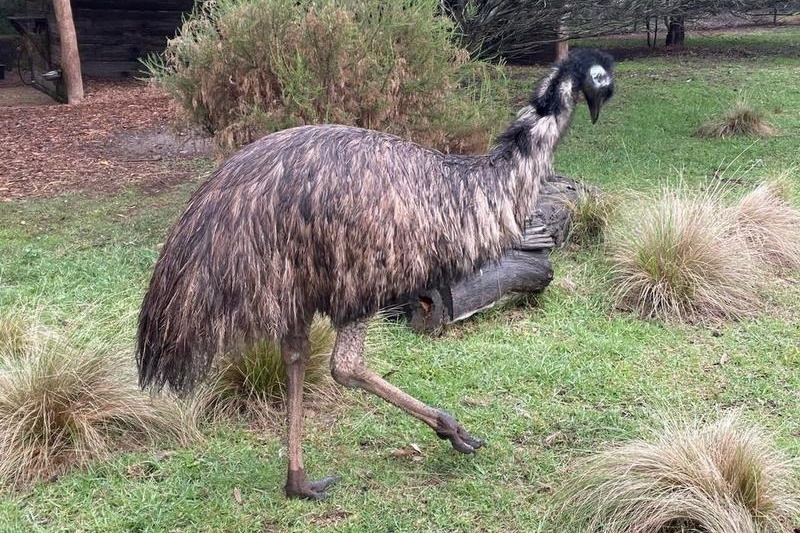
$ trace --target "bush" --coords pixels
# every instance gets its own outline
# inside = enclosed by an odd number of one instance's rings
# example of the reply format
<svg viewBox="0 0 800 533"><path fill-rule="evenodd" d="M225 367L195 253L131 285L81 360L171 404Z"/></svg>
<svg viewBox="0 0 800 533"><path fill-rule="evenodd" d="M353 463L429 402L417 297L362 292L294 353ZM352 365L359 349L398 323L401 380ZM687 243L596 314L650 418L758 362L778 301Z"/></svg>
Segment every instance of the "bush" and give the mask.
<svg viewBox="0 0 800 533"><path fill-rule="evenodd" d="M54 478L73 466L84 465L95 459L107 456L114 448L144 445L167 435L184 443L193 436L191 427L186 428L173 402L153 400L139 390L133 375L130 354L113 352L106 347L73 348L67 340L51 335L38 335L33 331L21 336L14 334L15 342L7 344L0 351L0 485L21 487L38 480Z"/></svg>
<svg viewBox="0 0 800 533"><path fill-rule="evenodd" d="M387 2L380 0L352 0L344 2L329 0L220 0L200 3L161 57L151 57L144 63L151 76L179 102L189 121L216 135L219 146L230 150L252 141L266 133L291 126L316 123L340 123L388 131L448 150L467 151L484 150L490 134L507 115L507 92L498 71L487 64L470 60L468 52L453 45L454 29L448 18L437 15L438 2L434 0Z"/></svg>
<svg viewBox="0 0 800 533"><path fill-rule="evenodd" d="M766 120L762 111L753 108L744 101L740 100L720 118L707 122L698 128L695 133L698 137L723 138L737 135L760 136L769 136L774 134L775 130Z"/></svg>
<svg viewBox="0 0 800 533"><path fill-rule="evenodd" d="M736 318L753 313L756 309L760 271L751 251L738 231L734 220L726 214L721 190L694 193L684 189L666 190L654 198L640 199L637 204L626 207L617 225L609 229L608 242L611 258L614 296L619 306L637 310L642 317L691 321Z"/></svg>
<svg viewBox="0 0 800 533"><path fill-rule="evenodd" d="M779 181L763 182L754 190L743 197L738 203L731 207L729 215L735 219L740 234L748 245L765 264L786 270L800 270L800 212L789 203L786 191Z"/></svg>
<svg viewBox="0 0 800 533"><path fill-rule="evenodd" d="M745 425L731 415L707 426L666 424L664 430L654 431L652 439L635 441L615 446L582 460L565 477L564 489L558 492L560 531L622 533L668 533L691 532L716 533L782 533L790 530L800 510L794 466L759 430Z"/></svg>
<svg viewBox="0 0 800 533"><path fill-rule="evenodd" d="M273 426L279 417L271 421L270 416L275 414L275 406L284 400L285 394L286 369L281 356L279 343L271 340L264 340L240 352L231 352L218 363L215 374L205 383L200 386L189 400L190 409L198 420L220 418L242 415L247 419L260 419ZM328 319L318 315L312 323L310 332L311 352L305 373L305 390L315 397L328 397L333 389L326 386L332 383L328 378L330 374L330 357L335 339L335 332Z"/></svg>

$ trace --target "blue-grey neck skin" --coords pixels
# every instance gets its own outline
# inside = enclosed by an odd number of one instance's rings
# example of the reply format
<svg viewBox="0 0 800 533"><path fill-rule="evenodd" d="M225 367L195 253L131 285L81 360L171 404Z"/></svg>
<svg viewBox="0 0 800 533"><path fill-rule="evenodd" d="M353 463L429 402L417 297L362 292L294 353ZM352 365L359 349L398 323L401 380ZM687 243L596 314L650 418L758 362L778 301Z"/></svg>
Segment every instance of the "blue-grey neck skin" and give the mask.
<svg viewBox="0 0 800 533"><path fill-rule="evenodd" d="M550 154L557 144L570 122L576 101L582 93L589 108L592 122L596 122L601 107L614 93L613 69L614 63L612 56L598 50L590 49L575 49L566 58L555 64L552 69L537 85L529 100L529 105L518 112L517 119L498 138L494 153L510 153L515 151L526 157L534 155ZM544 127L546 122L551 127Z"/></svg>

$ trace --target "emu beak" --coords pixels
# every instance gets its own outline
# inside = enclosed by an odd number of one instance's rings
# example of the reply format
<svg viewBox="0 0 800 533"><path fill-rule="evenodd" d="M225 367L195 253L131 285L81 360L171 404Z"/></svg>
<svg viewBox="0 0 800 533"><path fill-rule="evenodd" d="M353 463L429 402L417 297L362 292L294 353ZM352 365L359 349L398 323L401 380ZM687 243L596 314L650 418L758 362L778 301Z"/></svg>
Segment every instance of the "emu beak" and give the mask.
<svg viewBox="0 0 800 533"><path fill-rule="evenodd" d="M597 122L599 116L600 110L603 104L603 98L597 95L588 96L587 94L586 100L590 111L591 121L593 124Z"/></svg>

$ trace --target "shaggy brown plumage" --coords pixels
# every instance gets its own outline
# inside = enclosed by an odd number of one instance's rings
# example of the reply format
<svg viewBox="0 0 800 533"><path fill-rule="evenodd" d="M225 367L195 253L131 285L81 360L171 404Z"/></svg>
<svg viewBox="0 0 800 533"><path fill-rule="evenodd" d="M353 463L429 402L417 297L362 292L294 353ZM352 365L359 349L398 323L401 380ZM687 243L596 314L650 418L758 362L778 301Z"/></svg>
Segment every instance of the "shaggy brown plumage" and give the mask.
<svg viewBox="0 0 800 533"><path fill-rule="evenodd" d="M444 155L388 134L329 124L285 130L259 140L233 156L195 194L165 244L141 315L142 359L145 381L167 382L178 390L188 390L220 348L265 337L280 338L311 310L326 313L336 327L376 312L382 304L439 282L465 276L479 263L496 256L519 236L519 225L535 201L541 167L533 172L520 168L525 162L511 149L479 159ZM160 358L146 358L153 346L159 350Z"/></svg>
<svg viewBox="0 0 800 533"><path fill-rule="evenodd" d="M334 376L340 383L367 388L417 415L464 452L481 445L475 438L460 448L455 440L467 435L459 426L458 436L450 435L452 416L444 424L418 404L406 405L404 393L367 380L360 357L362 329L357 325L385 304L435 284L448 283L471 273L481 263L496 258L520 237L522 223L535 204L541 178L551 173L553 150L569 123L576 98L583 91L595 121L600 106L613 92L611 57L596 51L576 51L555 67L491 152L478 157L447 155L385 133L336 125L298 127L269 135L231 156L194 195L164 244L140 313L138 351L141 383L188 391L200 379L218 352L266 337L281 339L285 360L300 367L288 380L301 377L308 325L314 312L327 313L340 335L332 360ZM299 455L299 444L292 442L300 422L290 425L290 447ZM289 495L316 496L315 491L299 493L287 483ZM293 388L289 383L290 411L300 409L292 400ZM298 483L307 489L304 474Z"/></svg>

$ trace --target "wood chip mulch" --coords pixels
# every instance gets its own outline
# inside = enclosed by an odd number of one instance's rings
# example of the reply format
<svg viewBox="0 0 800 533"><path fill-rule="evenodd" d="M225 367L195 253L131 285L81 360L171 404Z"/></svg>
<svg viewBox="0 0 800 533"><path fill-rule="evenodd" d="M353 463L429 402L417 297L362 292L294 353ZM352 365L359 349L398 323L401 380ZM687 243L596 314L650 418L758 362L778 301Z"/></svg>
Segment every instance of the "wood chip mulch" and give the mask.
<svg viewBox="0 0 800 533"><path fill-rule="evenodd" d="M88 81L85 87L86 98L77 105L52 104L35 106L15 105L13 101L4 102L2 85L0 85L0 202L24 198L48 197L79 190L95 194L105 194L133 186L156 190L192 177L197 173L187 162L188 158L211 156L211 142L186 141L172 131L173 114L169 98L162 92L139 81Z"/></svg>

